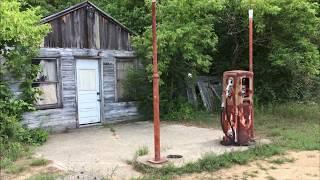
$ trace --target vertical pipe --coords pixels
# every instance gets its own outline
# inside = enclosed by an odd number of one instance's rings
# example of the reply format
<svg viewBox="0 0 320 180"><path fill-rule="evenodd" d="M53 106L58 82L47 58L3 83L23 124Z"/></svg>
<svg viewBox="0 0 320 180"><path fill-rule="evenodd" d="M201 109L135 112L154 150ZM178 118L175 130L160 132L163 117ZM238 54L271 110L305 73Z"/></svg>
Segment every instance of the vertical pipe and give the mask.
<svg viewBox="0 0 320 180"><path fill-rule="evenodd" d="M155 157L154 161L159 162L160 160L160 126L159 107L159 76L158 71L157 52L157 44L156 25L156 0L152 0L152 34L153 54L153 106L154 126L154 141Z"/></svg>
<svg viewBox="0 0 320 180"><path fill-rule="evenodd" d="M249 11L249 71L252 72L253 72L253 11L251 8ZM249 130L251 140L252 139L254 139L254 130L253 132L254 124L254 107L253 102L252 102L252 112L251 116L252 122L251 126ZM254 85L254 77L252 77L252 101L253 101Z"/></svg>
<svg viewBox="0 0 320 180"><path fill-rule="evenodd" d="M253 72L253 11L251 8L249 11L249 71L252 72Z"/></svg>

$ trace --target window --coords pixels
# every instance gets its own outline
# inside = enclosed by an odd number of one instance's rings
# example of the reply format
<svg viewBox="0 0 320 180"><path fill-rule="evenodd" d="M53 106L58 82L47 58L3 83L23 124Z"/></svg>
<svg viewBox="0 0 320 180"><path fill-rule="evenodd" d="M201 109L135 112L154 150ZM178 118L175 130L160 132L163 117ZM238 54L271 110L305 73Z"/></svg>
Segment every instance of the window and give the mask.
<svg viewBox="0 0 320 180"><path fill-rule="evenodd" d="M123 101L127 101L131 100L127 97L126 98L125 90L125 86L124 84L127 78L128 70L135 68L135 60L133 59L129 59L121 58L123 59L118 58L117 61L116 66L116 70L117 88L116 86L117 94L117 99L119 102Z"/></svg>
<svg viewBox="0 0 320 180"><path fill-rule="evenodd" d="M33 59L33 64L39 65L40 66L40 70L37 76L36 80L33 84L33 88L38 88L41 92L36 103L36 104L39 109L56 108L61 106L60 93L60 85L58 75L58 63L57 59L48 59L36 58L38 59Z"/></svg>

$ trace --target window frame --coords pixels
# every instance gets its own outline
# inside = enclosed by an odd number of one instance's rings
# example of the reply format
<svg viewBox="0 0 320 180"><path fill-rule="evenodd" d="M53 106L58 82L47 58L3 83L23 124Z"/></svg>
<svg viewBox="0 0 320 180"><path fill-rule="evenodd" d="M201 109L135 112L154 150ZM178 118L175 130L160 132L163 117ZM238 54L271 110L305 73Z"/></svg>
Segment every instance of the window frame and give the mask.
<svg viewBox="0 0 320 180"><path fill-rule="evenodd" d="M137 65L137 60L135 56L124 57L118 56L119 57L115 57L115 102L128 102L132 101L130 100L119 99L118 90L119 86L118 73L118 63L121 62L132 62L133 64L133 68L137 68L138 64Z"/></svg>
<svg viewBox="0 0 320 180"><path fill-rule="evenodd" d="M53 104L49 104L39 105L35 104L36 109L39 110L52 109L63 108L62 97L62 88L61 69L61 65L60 58L56 57L35 57L37 58L33 58L32 61L38 60L55 61L56 63L56 75L57 81L38 82L34 82L31 84L50 84L55 83L56 85L57 103Z"/></svg>

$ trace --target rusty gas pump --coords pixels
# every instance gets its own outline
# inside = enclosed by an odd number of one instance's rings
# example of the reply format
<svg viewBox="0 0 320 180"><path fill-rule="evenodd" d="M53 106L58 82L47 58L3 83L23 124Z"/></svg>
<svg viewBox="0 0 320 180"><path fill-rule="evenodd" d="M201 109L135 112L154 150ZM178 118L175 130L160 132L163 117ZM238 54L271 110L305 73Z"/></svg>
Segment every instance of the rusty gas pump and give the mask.
<svg viewBox="0 0 320 180"><path fill-rule="evenodd" d="M238 70L228 71L224 72L223 77L223 83L222 100L221 123L222 129L224 134L225 134L220 144L227 145L248 145L249 143L254 141L253 122L254 124L253 99L253 49L252 45L253 35L253 10L249 10L249 71Z"/></svg>

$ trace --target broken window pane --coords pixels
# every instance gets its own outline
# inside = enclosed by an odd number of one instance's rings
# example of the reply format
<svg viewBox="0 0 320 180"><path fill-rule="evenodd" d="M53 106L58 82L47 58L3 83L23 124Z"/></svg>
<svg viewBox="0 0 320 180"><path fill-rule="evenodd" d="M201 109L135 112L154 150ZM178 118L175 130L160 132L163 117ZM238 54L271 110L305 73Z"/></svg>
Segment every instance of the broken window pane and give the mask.
<svg viewBox="0 0 320 180"><path fill-rule="evenodd" d="M57 66L57 60L55 59L37 59L33 60L33 63L38 65L40 66L40 70L37 76L36 80L33 84L33 86L41 91L41 93L38 98L36 104L40 107L45 106L43 107L47 107L47 105L58 105L59 101L58 96L58 87Z"/></svg>
<svg viewBox="0 0 320 180"><path fill-rule="evenodd" d="M41 94L38 99L37 104L37 105L41 105L56 104L58 103L57 96L57 87L56 83L48 84L42 83L44 84L39 84L39 88L41 92Z"/></svg>
<svg viewBox="0 0 320 180"><path fill-rule="evenodd" d="M56 61L52 60L40 60L40 62L38 63L40 66L40 72L38 73L37 80L39 82L57 81L57 66Z"/></svg>

